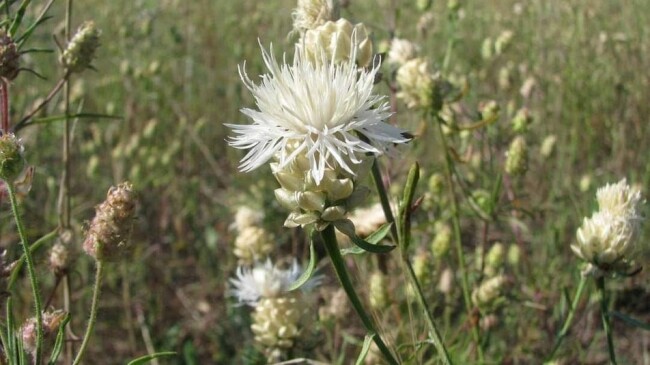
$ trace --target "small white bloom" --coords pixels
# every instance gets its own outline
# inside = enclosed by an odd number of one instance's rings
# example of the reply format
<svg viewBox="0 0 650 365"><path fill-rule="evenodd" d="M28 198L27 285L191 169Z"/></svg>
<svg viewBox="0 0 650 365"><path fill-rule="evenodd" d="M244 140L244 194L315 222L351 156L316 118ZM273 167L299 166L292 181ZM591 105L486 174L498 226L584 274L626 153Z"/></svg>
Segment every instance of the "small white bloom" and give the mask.
<svg viewBox="0 0 650 365"><path fill-rule="evenodd" d="M339 8L338 0L298 0L297 8L292 13L294 29L299 31L304 30L313 29L331 20L335 20L338 18Z"/></svg>
<svg viewBox="0 0 650 365"><path fill-rule="evenodd" d="M264 263L258 263L252 268L238 267L237 271L236 278L230 280L232 287L232 295L238 298L239 302L253 306L257 304L260 299L273 298L279 297L285 294L289 291L289 287L298 279L303 272L300 265L295 260L288 269L281 269L276 266L269 259ZM306 283L300 288L303 290L309 290L320 284L322 277L316 274Z"/></svg>
<svg viewBox="0 0 650 365"><path fill-rule="evenodd" d="M642 202L641 194L639 190L629 186L626 182L626 179L621 179L617 184L609 184L597 190L597 200L601 211L608 211L615 215L627 220L636 221L640 219L639 207Z"/></svg>
<svg viewBox="0 0 650 365"><path fill-rule="evenodd" d="M234 221L229 228L236 229L240 231L247 227L257 226L261 225L264 218L264 214L262 210L255 210L247 206L241 206L237 208Z"/></svg>
<svg viewBox="0 0 650 365"><path fill-rule="evenodd" d="M255 84L241 68L240 73L243 82L255 97L258 110L244 108L241 112L251 118L253 123L249 125L239 125L227 124L236 135L228 141L234 148L250 149L241 162L240 169L246 172L258 168L274 157L278 159L280 169L291 163L300 155L305 155L309 162L311 175L317 184L322 180L326 168L339 167L354 175L353 166L361 163L367 153L379 155L394 144L408 142L409 138L405 137L402 130L384 122L391 114L384 96L373 94L373 84L378 68L359 70L352 56L349 61L335 64L330 62L317 63L309 62L298 48L292 64L279 64L271 52L267 52L263 50L263 59L270 73L262 76L260 84ZM370 142L365 142L358 134L362 134Z"/></svg>
<svg viewBox="0 0 650 365"><path fill-rule="evenodd" d="M418 50L417 46L411 42L405 39L393 38L391 44L387 59L389 63L401 65L414 58Z"/></svg>

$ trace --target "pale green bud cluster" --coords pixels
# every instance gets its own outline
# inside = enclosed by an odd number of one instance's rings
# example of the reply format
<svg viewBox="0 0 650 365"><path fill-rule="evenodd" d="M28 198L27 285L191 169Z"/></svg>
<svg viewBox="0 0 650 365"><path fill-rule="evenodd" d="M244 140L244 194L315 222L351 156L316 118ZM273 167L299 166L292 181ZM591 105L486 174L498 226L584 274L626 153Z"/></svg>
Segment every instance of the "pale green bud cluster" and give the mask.
<svg viewBox="0 0 650 365"><path fill-rule="evenodd" d="M507 261L510 266L514 267L518 266L521 260L521 254L522 256L521 248L515 243L514 243L509 246L507 254Z"/></svg>
<svg viewBox="0 0 650 365"><path fill-rule="evenodd" d="M26 167L26 162L24 158L24 149L20 140L12 133L4 133L0 138L0 179L4 180L12 184L16 178L17 179Z"/></svg>
<svg viewBox="0 0 650 365"><path fill-rule="evenodd" d="M557 136L553 135L548 135L550 136L545 137L540 148L540 154L543 158L547 158L550 157L553 152L555 148L555 145L557 141Z"/></svg>
<svg viewBox="0 0 650 365"><path fill-rule="evenodd" d="M502 270L505 259L505 253L506 255L505 247L501 242L495 242L487 253L485 257L485 271L486 275L491 276L495 275Z"/></svg>
<svg viewBox="0 0 650 365"><path fill-rule="evenodd" d="M255 341L262 345L269 360L274 362L280 360L281 354L294 346L296 340L301 333L302 322L307 308L298 297L296 294L287 294L287 296L275 298L267 298L261 299L255 308L252 318L253 322L251 326Z"/></svg>
<svg viewBox="0 0 650 365"><path fill-rule="evenodd" d="M452 233L451 227L447 224L442 222L436 222L434 232L435 230L435 235L431 243L431 251L434 258L438 260L442 260L448 253L450 249L451 245Z"/></svg>
<svg viewBox="0 0 650 365"><path fill-rule="evenodd" d="M494 43L494 49L496 54L499 55L503 53L508 47L511 43L514 36L514 32L510 30L503 30L497 38Z"/></svg>
<svg viewBox="0 0 650 365"><path fill-rule="evenodd" d="M0 77L10 80L12 80L16 78L20 70L20 54L14 41L4 30L0 30Z"/></svg>
<svg viewBox="0 0 650 365"><path fill-rule="evenodd" d="M526 108L522 108L517 111L511 122L513 132L520 134L522 134L526 132L533 119L528 109Z"/></svg>
<svg viewBox="0 0 650 365"><path fill-rule="evenodd" d="M528 150L526 142L524 136L516 136L512 142L506 154L505 171L509 174L515 176L523 176L526 172L528 168Z"/></svg>
<svg viewBox="0 0 650 365"><path fill-rule="evenodd" d="M404 101L409 108L419 108L426 109L432 107L433 99L433 93L434 83L433 76L429 71L429 67L427 61L423 58L418 57L405 62L398 70L396 76L397 83L400 89L396 95Z"/></svg>
<svg viewBox="0 0 650 365"><path fill-rule="evenodd" d="M432 276L431 263L431 259L430 254L426 251L422 250L418 250L413 258L412 264L415 275L420 284L427 287Z"/></svg>
<svg viewBox="0 0 650 365"><path fill-rule="evenodd" d="M359 67L367 67L371 64L373 55L373 45L365 26L361 23L353 25L349 20L342 18L336 21L327 21L322 25L315 28L307 30L299 41L298 46L304 48L304 53L308 60L315 63L320 63L324 61L330 61L336 63L349 62L352 58Z"/></svg>
<svg viewBox="0 0 650 365"><path fill-rule="evenodd" d="M378 310L383 309L387 307L389 303L388 298L388 290L386 284L386 279L383 273L376 271L371 274L369 282L369 302L371 307Z"/></svg>
<svg viewBox="0 0 650 365"><path fill-rule="evenodd" d="M274 239L273 235L261 226L246 226L239 231L235 240L233 252L238 259L239 265L250 265L267 257L273 249L273 245L272 243Z"/></svg>
<svg viewBox="0 0 650 365"><path fill-rule="evenodd" d="M82 24L69 42L61 57L61 61L68 72L78 73L83 71L87 68L91 67L91 63L100 44L99 42L101 33L92 21L87 21Z"/></svg>
<svg viewBox="0 0 650 365"><path fill-rule="evenodd" d="M281 187L275 190L275 196L279 203L291 212L285 222L285 227L295 227L315 224L316 229L321 230L326 228L329 224L346 219L348 212L368 195L368 189L356 186L355 182L349 174L330 168L325 169L324 176L320 183L316 184L312 176L309 163L306 157L300 156L291 164L281 169L277 163L270 164L274 175ZM372 159L367 159L358 166L357 177L366 173L372 163Z"/></svg>
<svg viewBox="0 0 650 365"><path fill-rule="evenodd" d="M136 198L131 184L127 182L123 182L116 187L111 187L108 192L106 200L97 207L95 216L90 224L83 246L86 253L99 261L110 261L118 259L128 247L128 242L131 232L135 214Z"/></svg>
<svg viewBox="0 0 650 365"><path fill-rule="evenodd" d="M508 280L504 275L499 275L488 279L481 283L481 285L472 292L472 300L475 305L483 310L493 310L500 304L503 302L506 288L507 288Z"/></svg>
<svg viewBox="0 0 650 365"><path fill-rule="evenodd" d="M577 244L570 246L574 253L590 264L585 272L598 276L607 274L626 273L634 266L633 260L637 250L637 244L642 218L640 211L641 206L644 202L638 189L629 186L624 179L616 184L609 184L597 190L597 198L600 209L589 218L584 218L582 226L577 230Z"/></svg>
<svg viewBox="0 0 650 365"><path fill-rule="evenodd" d="M442 174L438 173L434 173L429 177L428 184L429 192L434 195L440 195L444 186L444 177Z"/></svg>

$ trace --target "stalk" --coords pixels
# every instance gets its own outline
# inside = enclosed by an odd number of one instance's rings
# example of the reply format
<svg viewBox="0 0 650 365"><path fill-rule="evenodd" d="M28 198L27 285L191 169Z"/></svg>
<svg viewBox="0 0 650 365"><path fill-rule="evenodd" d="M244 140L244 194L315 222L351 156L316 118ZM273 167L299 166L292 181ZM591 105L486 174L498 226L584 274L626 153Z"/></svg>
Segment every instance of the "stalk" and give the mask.
<svg viewBox="0 0 650 365"><path fill-rule="evenodd" d="M349 277L345 264L340 252L333 225L329 224L321 233L326 249L331 261L338 279L351 302L352 305L359 316L364 326L369 333L374 334L373 339L378 348L382 353L386 360L392 365L398 365L399 363L383 341L380 335L375 328L374 324L370 317L363 307L361 301L356 292Z"/></svg>
<svg viewBox="0 0 650 365"><path fill-rule="evenodd" d="M608 302L607 294L605 288L605 278L602 276L596 279L596 284L600 300L601 317L603 324L603 328L606 334L609 354L610 360L610 364L615 365L617 364L613 340L613 337L608 310Z"/></svg>
<svg viewBox="0 0 650 365"><path fill-rule="evenodd" d="M104 264L102 261L98 260L96 262L97 268L96 266L95 282L93 290L93 294L91 307L90 316L81 346L73 363L73 365L78 365L80 362L85 352L96 323L98 308L101 284L103 278Z"/></svg>
<svg viewBox="0 0 650 365"><path fill-rule="evenodd" d="M42 310L42 305L38 281L35 272L33 260L27 240L23 223L18 210L18 203L16 197L15 190L12 182L5 181L12 209L21 243L23 247L25 260L31 284L34 300L34 305L36 314L37 328L37 335L36 348L34 356L34 363L40 365L42 352L43 331Z"/></svg>
<svg viewBox="0 0 650 365"><path fill-rule="evenodd" d="M587 281L586 277L581 275L581 279L570 307L569 312L560 333L559 333L552 351L548 358L549 361L553 359L557 351L561 345L563 341L567 335L571 325L577 307L580 299L584 290Z"/></svg>

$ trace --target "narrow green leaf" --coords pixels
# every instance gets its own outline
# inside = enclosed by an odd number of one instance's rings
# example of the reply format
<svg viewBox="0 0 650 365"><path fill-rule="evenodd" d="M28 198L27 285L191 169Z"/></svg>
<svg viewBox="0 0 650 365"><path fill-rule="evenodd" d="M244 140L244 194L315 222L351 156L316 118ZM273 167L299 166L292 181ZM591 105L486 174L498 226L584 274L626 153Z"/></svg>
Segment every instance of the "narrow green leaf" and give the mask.
<svg viewBox="0 0 650 365"><path fill-rule="evenodd" d="M31 2L31 0L24 0L17 11L16 15L13 22L10 27L9 32L10 37L15 38L15 35L17 30L21 24L27 8Z"/></svg>
<svg viewBox="0 0 650 365"><path fill-rule="evenodd" d="M374 232L367 237L366 236L366 241L372 244L378 244L381 240L385 238L390 231L392 224L393 223L387 223L383 225L380 228Z"/></svg>
<svg viewBox="0 0 650 365"><path fill-rule="evenodd" d="M67 324L71 318L69 312L64 318L61 323L58 330L54 347L50 356L48 363L48 365L54 365L57 361L63 348L64 341L65 335L65 329Z"/></svg>
<svg viewBox="0 0 650 365"><path fill-rule="evenodd" d="M139 358L133 360L128 363L128 365L139 365L147 363L152 360L158 358L169 356L175 356L177 352L159 352L152 354L143 356Z"/></svg>
<svg viewBox="0 0 650 365"><path fill-rule="evenodd" d="M93 113L79 113L77 114L73 114L68 116L69 119L80 118L88 118L107 119L119 120L123 118L120 116L116 116L103 114ZM67 116L63 115L56 115L58 116L53 116L41 118L36 118L32 120L29 124L42 124L65 120Z"/></svg>
<svg viewBox="0 0 650 365"><path fill-rule="evenodd" d="M22 47L35 30L40 25L51 18L53 16L44 16L54 2L53 1L49 3L49 7L41 13L42 17L29 26L25 32L15 41L18 45L18 50Z"/></svg>
<svg viewBox="0 0 650 365"><path fill-rule="evenodd" d="M349 255L360 255L365 253L368 252L362 249L357 246L353 246L353 247L341 249L340 251L342 256Z"/></svg>
<svg viewBox="0 0 650 365"><path fill-rule="evenodd" d="M644 323L636 319L630 317L622 313L614 311L612 311L608 313L622 320L626 323L634 327L637 327L647 331L650 331L650 324Z"/></svg>
<svg viewBox="0 0 650 365"><path fill-rule="evenodd" d="M389 245L379 245L370 243L362 239L356 235L352 235L354 236L349 236L353 243L360 248L366 251L373 253L387 253L393 250L397 246Z"/></svg>
<svg viewBox="0 0 650 365"><path fill-rule="evenodd" d="M362 349L355 363L355 365L360 365L364 364L365 359L368 353L373 340L376 334L374 333L370 333L365 336L365 337Z"/></svg>
<svg viewBox="0 0 650 365"><path fill-rule="evenodd" d="M289 291L292 291L298 289L308 281L312 276L315 270L316 264L316 259L317 261L316 254L314 244L312 238L310 245L310 256L309 263L307 267L300 277L293 283L289 287Z"/></svg>

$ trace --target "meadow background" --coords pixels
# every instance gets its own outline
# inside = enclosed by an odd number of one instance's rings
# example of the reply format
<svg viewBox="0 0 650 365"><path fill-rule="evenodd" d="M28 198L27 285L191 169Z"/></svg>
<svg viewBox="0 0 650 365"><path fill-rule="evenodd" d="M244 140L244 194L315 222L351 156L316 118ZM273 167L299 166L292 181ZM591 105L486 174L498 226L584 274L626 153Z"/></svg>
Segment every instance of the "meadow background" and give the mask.
<svg viewBox="0 0 650 365"><path fill-rule="evenodd" d="M253 1L114 0L74 2L73 25L92 19L103 32L93 70L72 78L72 109L122 116L119 120L81 119L73 123L72 164L72 215L76 241L82 242L85 226L110 186L129 179L140 195L131 256L109 266L101 304L97 331L89 348L88 363L119 364L149 351L176 350L178 357L158 360L164 364L257 363L248 310L227 296L228 281L238 265L232 251L235 234L230 228L236 206L244 204L266 211L265 227L276 236L275 257L284 253L306 259L308 249L303 233L281 227L287 213L276 203L272 192L277 186L267 167L246 175L236 171L241 152L227 146L227 123L248 123L238 109L255 105L236 72L245 60L249 76L263 72L259 45L273 44L276 54L292 48L291 29L293 0ZM534 119L525 135L529 149L529 168L524 178L504 180L505 189L491 218L485 222L467 201L461 204L463 243L472 268L478 259L472 255L480 242L515 244L523 250L519 264L506 268L514 283L486 345L486 357L495 363L538 364L549 353L580 275L579 261L569 248L583 219L595 208L595 189L625 177L647 196L650 181L648 116L650 112L650 3L642 0L498 1L461 1L461 12L455 27L450 26L446 1L434 1L426 16L411 0L351 0L340 15L366 24L378 51L394 35L416 42L434 65L441 65L450 38L455 40L448 70L467 81L469 88L462 104L468 115L474 115L479 104L494 100L500 107L499 121L453 141L461 157L456 164L466 178L462 194L476 197L491 191L503 167L505 151L514 135L510 122L518 108L527 107ZM18 133L25 143L27 161L36 168L32 188L22 203L29 237L38 238L57 227L57 199L61 167L61 122L27 126ZM401 187L411 162L418 161L424 171L418 194L430 202L415 217L414 245L427 249L434 236L434 222L445 216L445 201L428 191L427 177L443 170L444 162L437 136L419 115L398 102L394 122L419 135L399 158L381 160L393 186ZM577 312L573 330L560 352L566 363L606 363L607 351L595 301L584 297ZM22 63L50 80L23 73L11 85L11 114L14 121L46 94L59 73L57 53L26 55ZM304 356L326 362L352 363L364 334L357 319L334 327L321 325L318 340L301 351ZM391 257L357 262L356 281L361 284L376 267L387 267L393 305L376 315L384 330L407 332L423 326L408 319L399 267ZM428 291L443 323L442 330L452 349L469 344L468 324L455 314L463 312L459 286L442 301L435 290L441 267L435 265ZM634 277L611 282L613 308L650 322L650 288L646 269ZM88 310L94 261L81 254L70 276L73 310L72 329L82 332ZM613 320L618 354L623 364L650 364L650 334ZM30 41L33 47L55 49L52 34L61 35L62 2L54 4L52 19L37 30ZM0 244L14 258L21 254L8 204L1 205ZM501 53L486 57L485 38L495 39L506 30L512 31L512 41ZM52 306L61 307L60 297L46 265L38 265L45 299L53 292ZM24 319L31 313L29 290L16 293L15 315ZM55 98L39 116L61 114L61 98ZM557 137L552 153L540 154L542 142L550 135ZM325 261L321 270L326 275L325 288L337 285ZM47 249L36 253L37 263L47 261ZM390 91L384 82L377 89L388 95ZM469 275L474 283L481 275ZM638 260L647 263L647 253Z"/></svg>

